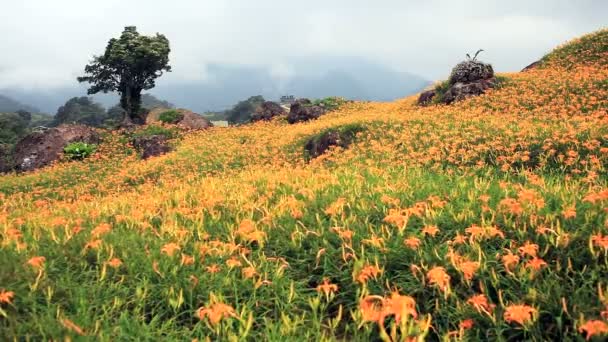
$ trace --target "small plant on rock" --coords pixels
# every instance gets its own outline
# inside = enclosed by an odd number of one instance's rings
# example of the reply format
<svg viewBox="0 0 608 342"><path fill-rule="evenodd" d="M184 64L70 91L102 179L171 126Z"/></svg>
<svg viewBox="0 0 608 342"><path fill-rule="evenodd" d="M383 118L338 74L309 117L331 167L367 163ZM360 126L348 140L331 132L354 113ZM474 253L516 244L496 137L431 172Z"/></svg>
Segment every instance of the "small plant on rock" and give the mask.
<svg viewBox="0 0 608 342"><path fill-rule="evenodd" d="M161 122L169 124L175 124L179 122L183 119L184 115L176 110L170 110L164 112L160 114L159 119Z"/></svg>
<svg viewBox="0 0 608 342"><path fill-rule="evenodd" d="M98 145L93 144L89 144L82 142L75 142L69 144L64 148L64 152L68 159L73 160L82 160L88 157L94 153Z"/></svg>

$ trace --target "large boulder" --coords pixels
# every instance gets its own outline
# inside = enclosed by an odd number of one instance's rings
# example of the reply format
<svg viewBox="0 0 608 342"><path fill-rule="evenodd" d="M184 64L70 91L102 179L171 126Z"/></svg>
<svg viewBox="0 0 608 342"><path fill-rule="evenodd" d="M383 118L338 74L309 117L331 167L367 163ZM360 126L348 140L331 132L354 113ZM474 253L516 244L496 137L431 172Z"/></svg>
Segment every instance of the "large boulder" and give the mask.
<svg viewBox="0 0 608 342"><path fill-rule="evenodd" d="M289 114L287 118L289 123L292 124L300 122L303 122L315 119L326 113L326 109L320 106L313 105L309 99L298 99L291 105Z"/></svg>
<svg viewBox="0 0 608 342"><path fill-rule="evenodd" d="M485 79L474 81L475 82L463 83L459 82L451 86L445 94L441 98L440 102L446 104L450 104L454 102L463 100L469 97L476 96L484 94L487 90L495 87L496 83L496 78L491 78L489 79Z"/></svg>
<svg viewBox="0 0 608 342"><path fill-rule="evenodd" d="M90 144L96 144L100 142L100 136L95 130L90 127L82 125L62 125L57 127L33 132L21 139L15 146L12 158L15 164L11 167L19 171L31 171L48 165L62 156L64 148L69 144L75 142L82 142Z"/></svg>
<svg viewBox="0 0 608 342"><path fill-rule="evenodd" d="M469 97L482 95L489 89L496 87L497 83L492 66L490 65L473 59L459 63L452 71L449 80L441 87L447 87L446 91L439 91L439 88L421 93L417 103L420 105L426 105L434 102L446 104L450 104L464 99ZM436 96L438 98L433 101Z"/></svg>
<svg viewBox="0 0 608 342"><path fill-rule="evenodd" d="M338 146L343 148L347 148L355 141L357 133L364 131L365 127L357 124L355 125L351 125L344 127L334 128L314 136L309 139L305 145L305 150L309 158L316 158L320 156L333 146Z"/></svg>
<svg viewBox="0 0 608 342"><path fill-rule="evenodd" d="M421 93L419 98L418 99L418 105L426 105L430 103L436 95L436 90L432 89L433 90L428 90Z"/></svg>
<svg viewBox="0 0 608 342"><path fill-rule="evenodd" d="M469 60L460 63L455 66L452 71L450 77L449 82L452 86L457 83L468 83L483 80L489 79L494 77L494 72L492 66L488 64L479 61Z"/></svg>
<svg viewBox="0 0 608 342"><path fill-rule="evenodd" d="M159 122L160 115L164 112L172 110L176 111L181 114L181 119L175 123L182 128L192 130L197 130L206 129L211 127L214 125L209 120L198 114L186 109L155 108L149 112L146 118L146 124L151 124Z"/></svg>
<svg viewBox="0 0 608 342"><path fill-rule="evenodd" d="M282 106L277 103L270 101L266 101L261 104L251 116L251 121L254 122L265 120L267 121L277 116L283 115L287 114L285 110Z"/></svg>
<svg viewBox="0 0 608 342"><path fill-rule="evenodd" d="M141 152L141 156L144 160L154 156L158 156L162 155L171 151L171 147L168 145L167 138L162 135L153 135L151 136L146 136L138 137L134 138L131 142L134 148Z"/></svg>

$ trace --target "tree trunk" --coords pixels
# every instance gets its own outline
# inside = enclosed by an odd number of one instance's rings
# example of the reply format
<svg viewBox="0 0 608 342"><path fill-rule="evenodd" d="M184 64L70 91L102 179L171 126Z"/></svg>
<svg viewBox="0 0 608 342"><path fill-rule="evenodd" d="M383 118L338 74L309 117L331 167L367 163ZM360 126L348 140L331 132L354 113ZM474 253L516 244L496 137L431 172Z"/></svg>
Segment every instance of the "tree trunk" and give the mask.
<svg viewBox="0 0 608 342"><path fill-rule="evenodd" d="M121 106L124 110L124 114L123 119L121 125L122 127L127 128L133 126L133 123L131 117L132 117L131 94L131 89L127 86L125 90L121 95Z"/></svg>

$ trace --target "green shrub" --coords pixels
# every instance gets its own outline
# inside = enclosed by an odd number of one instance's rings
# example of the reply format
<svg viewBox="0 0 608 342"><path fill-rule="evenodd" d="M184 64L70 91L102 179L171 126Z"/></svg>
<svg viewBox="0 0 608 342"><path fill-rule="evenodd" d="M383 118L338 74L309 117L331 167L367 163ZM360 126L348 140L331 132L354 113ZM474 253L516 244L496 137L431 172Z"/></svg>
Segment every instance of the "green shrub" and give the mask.
<svg viewBox="0 0 608 342"><path fill-rule="evenodd" d="M64 148L64 152L68 158L68 159L73 160L81 160L87 158L95 152L97 146L94 144L89 144L82 142L75 142L69 144Z"/></svg>
<svg viewBox="0 0 608 342"><path fill-rule="evenodd" d="M154 125L149 125L143 129L138 131L133 134L133 137L137 138L138 137L145 137L157 135L165 136L166 138L171 139L177 137L178 135L177 129L173 128L168 128L160 126Z"/></svg>
<svg viewBox="0 0 608 342"><path fill-rule="evenodd" d="M183 119L184 115L176 110L170 110L164 112L160 114L159 119L161 122L169 124L175 124L179 122Z"/></svg>
<svg viewBox="0 0 608 342"><path fill-rule="evenodd" d="M314 100L311 105L314 105L321 106L327 109L327 111L331 111L336 110L348 102L345 98L339 97L326 97L326 98Z"/></svg>

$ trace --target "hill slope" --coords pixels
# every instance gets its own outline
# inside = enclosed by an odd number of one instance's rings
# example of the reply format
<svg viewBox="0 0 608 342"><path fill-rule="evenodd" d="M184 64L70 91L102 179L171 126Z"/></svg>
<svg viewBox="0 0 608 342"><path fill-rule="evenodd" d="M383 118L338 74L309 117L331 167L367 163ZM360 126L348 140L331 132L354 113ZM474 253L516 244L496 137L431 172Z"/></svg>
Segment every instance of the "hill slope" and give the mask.
<svg viewBox="0 0 608 342"><path fill-rule="evenodd" d="M40 111L33 107L19 102L7 96L0 94L0 113L13 113L18 111L23 110L34 113L38 113Z"/></svg>
<svg viewBox="0 0 608 342"><path fill-rule="evenodd" d="M608 82L608 31L603 30L576 41L547 56L543 67L529 72L504 75L509 81L489 94L450 106L416 107L414 97L390 103L354 103L308 124L288 125L281 121L188 134L176 142L176 152L141 162L118 134L109 136L95 158L82 163L63 163L32 174L0 177L0 309L0 335L54 338L82 334L112 341L119 338L160 339L228 339L235 336L272 340L360 340L423 337L436 341L453 337L469 340L581 340L588 335L606 333L608 254ZM350 125L362 130L348 150L337 149L308 163L303 154L304 141L325 130ZM574 50L583 58L563 64L561 51Z"/></svg>

